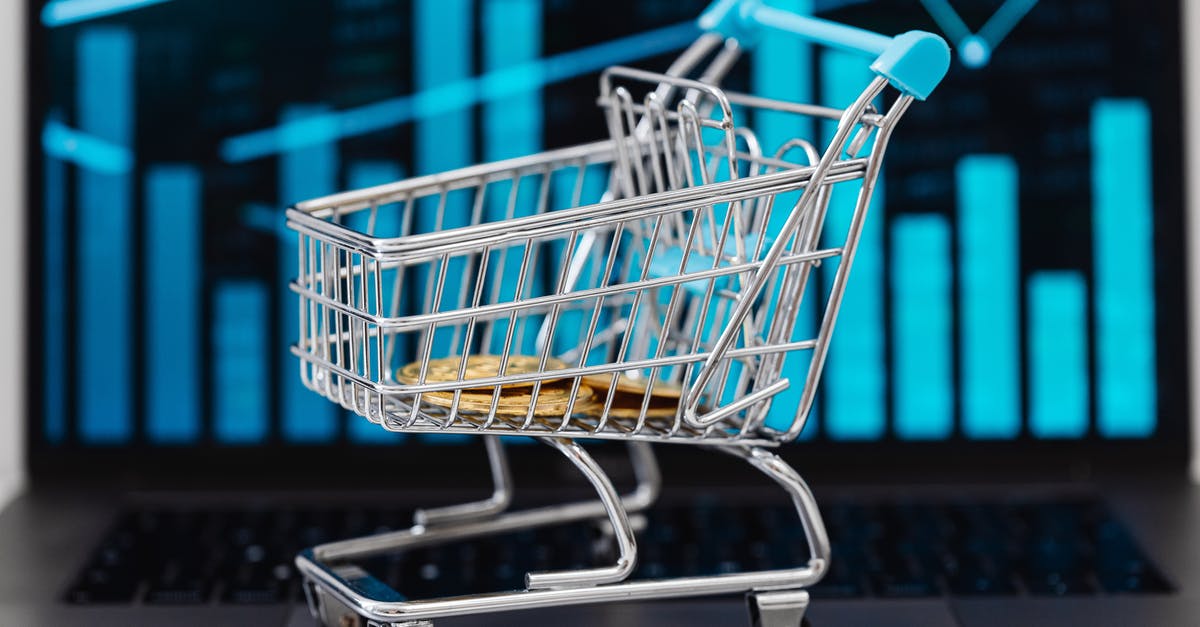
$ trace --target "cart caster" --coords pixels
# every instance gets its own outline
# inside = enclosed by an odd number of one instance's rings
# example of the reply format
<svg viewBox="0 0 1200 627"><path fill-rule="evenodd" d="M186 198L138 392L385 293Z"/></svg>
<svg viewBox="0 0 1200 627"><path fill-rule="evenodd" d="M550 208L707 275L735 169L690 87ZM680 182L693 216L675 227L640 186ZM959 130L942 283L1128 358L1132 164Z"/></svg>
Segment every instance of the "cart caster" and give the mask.
<svg viewBox="0 0 1200 627"><path fill-rule="evenodd" d="M803 618L809 601L809 593L804 590L792 590L790 591L752 592L747 594L746 599L752 627L795 627L808 626L809 622Z"/></svg>

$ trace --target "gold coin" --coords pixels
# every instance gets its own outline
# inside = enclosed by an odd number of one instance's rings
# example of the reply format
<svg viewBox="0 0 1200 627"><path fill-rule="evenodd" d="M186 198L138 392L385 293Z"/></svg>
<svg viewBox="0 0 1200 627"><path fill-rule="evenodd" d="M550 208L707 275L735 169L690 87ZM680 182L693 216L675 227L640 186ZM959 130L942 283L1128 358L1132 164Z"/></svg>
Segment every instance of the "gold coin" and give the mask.
<svg viewBox="0 0 1200 627"><path fill-rule="evenodd" d="M500 357L493 355L472 355L467 357L463 381L497 377L500 371ZM425 383L431 383L459 381L459 371L462 366L460 357L450 357L429 361L426 370ZM539 372L540 357L519 355L512 355L509 359L504 371L505 375L525 374ZM422 362L418 361L405 365L398 374L397 379L404 383L419 384ZM568 367L563 361L547 356L545 370L562 369ZM505 388L512 387L531 387L533 382L503 384ZM491 389L487 387L471 389Z"/></svg>
<svg viewBox="0 0 1200 627"><path fill-rule="evenodd" d="M623 374L619 375L614 387L611 374L600 374L598 375L589 375L582 378L584 382L597 390L614 390L619 393L624 393L641 396L645 394L650 385L650 379L634 379ZM668 399L678 399L682 397L682 388L676 384L654 379L654 384L651 393L652 397Z"/></svg>
<svg viewBox="0 0 1200 627"><path fill-rule="evenodd" d="M644 389L642 393L630 394L619 391L613 394L612 402L607 415L611 418L628 419L637 419L641 414ZM674 418L677 412L679 404L678 398L672 399L665 399L652 396L645 414L647 419L655 419ZM588 407L588 413L597 416L603 412L606 401L606 397L599 391Z"/></svg>
<svg viewBox="0 0 1200 627"><path fill-rule="evenodd" d="M545 384L540 388L534 410L534 416L548 416L561 415L571 408L571 382L558 381L553 383ZM496 415L521 416L527 415L534 398L531 390L505 388L496 402ZM462 411L486 413L490 411L495 391L488 389L487 391L467 390L461 392L459 396L458 409ZM422 398L435 405L450 407L454 404L454 391L449 391L423 393ZM574 408L581 408L593 395L592 388L582 384L578 388Z"/></svg>

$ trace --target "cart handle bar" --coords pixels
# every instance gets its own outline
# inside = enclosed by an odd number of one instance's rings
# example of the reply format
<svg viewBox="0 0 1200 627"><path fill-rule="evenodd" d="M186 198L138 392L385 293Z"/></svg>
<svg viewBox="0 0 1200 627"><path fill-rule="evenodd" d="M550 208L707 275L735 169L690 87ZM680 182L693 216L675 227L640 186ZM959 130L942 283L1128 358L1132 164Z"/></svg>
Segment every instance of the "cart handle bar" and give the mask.
<svg viewBox="0 0 1200 627"><path fill-rule="evenodd" d="M950 49L940 36L924 31L911 31L892 37L818 18L801 15L767 6L760 0L714 0L699 18L698 23L702 29L733 38L745 46L753 46L763 27L790 33L845 51L876 58L869 68L906 95L925 100L943 79L949 67Z"/></svg>

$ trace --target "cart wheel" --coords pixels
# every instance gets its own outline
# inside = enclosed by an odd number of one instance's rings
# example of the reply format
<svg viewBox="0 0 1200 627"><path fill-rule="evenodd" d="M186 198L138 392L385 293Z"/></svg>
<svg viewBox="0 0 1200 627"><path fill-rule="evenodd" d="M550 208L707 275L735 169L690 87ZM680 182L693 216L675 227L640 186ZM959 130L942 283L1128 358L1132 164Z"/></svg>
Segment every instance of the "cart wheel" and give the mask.
<svg viewBox="0 0 1200 627"><path fill-rule="evenodd" d="M752 592L747 594L746 598L752 627L803 627L811 625L808 620L803 617L810 597L806 590L792 590L790 591Z"/></svg>

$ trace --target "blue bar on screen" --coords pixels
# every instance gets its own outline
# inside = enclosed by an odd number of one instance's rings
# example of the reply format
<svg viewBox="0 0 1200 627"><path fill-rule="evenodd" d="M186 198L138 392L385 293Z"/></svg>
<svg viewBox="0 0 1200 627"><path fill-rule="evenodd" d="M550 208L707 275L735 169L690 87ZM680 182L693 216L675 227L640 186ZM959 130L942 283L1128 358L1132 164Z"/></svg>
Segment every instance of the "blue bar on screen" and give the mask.
<svg viewBox="0 0 1200 627"><path fill-rule="evenodd" d="M950 229L945 217L937 214L899 215L892 223L891 274L893 314L895 409L895 433L902 439L945 439L953 429L954 408L953 371L952 281L950 239Z"/></svg>
<svg viewBox="0 0 1200 627"><path fill-rule="evenodd" d="M884 187L882 173L877 183L854 261L823 376L825 432L830 438L838 440L871 440L883 436L886 428L886 376L883 301L882 237L884 218ZM823 104L840 108L848 107L861 93L874 77L862 57L825 49L819 57ZM824 231L825 246L841 246L848 231L861 184L855 182L839 183L833 191ZM824 274L826 287L831 284L838 264L828 263ZM825 124L824 138L831 138L836 124Z"/></svg>
<svg viewBox="0 0 1200 627"><path fill-rule="evenodd" d="M268 432L268 387L270 383L267 358L270 350L268 339L269 315L268 291L263 283L251 280L223 280L214 289L214 314L212 348L215 371L213 380L214 438L221 444L252 444L264 441ZM312 402L322 402L313 395Z"/></svg>
<svg viewBox="0 0 1200 627"><path fill-rule="evenodd" d="M542 84L541 67L533 63L540 58L542 50L542 0L507 0L485 2L482 7L483 33L483 60L485 73L506 70L520 73L509 78L533 85ZM532 88L516 94L486 103L483 110L484 138L483 150L486 162L537 153L542 148L542 89Z"/></svg>
<svg viewBox="0 0 1200 627"><path fill-rule="evenodd" d="M470 78L473 74L473 8L471 0L415 0L413 7L415 44L414 57L415 90L423 91ZM468 165L474 160L474 135L473 112L467 107L426 117L416 124L415 168L419 174L434 173ZM465 194L449 194L441 221L442 229L468 225L472 206ZM437 222L437 197L418 202L417 232L431 232ZM456 334L449 327L433 332L433 357L447 355ZM429 434L422 437L425 441L441 444L453 444L468 440L470 436L463 434ZM456 308L459 294L457 290L446 290L440 303L430 304L429 310L448 310ZM448 265L447 276L461 276L466 270L459 258ZM422 268L416 282L418 293L424 297L429 274Z"/></svg>
<svg viewBox="0 0 1200 627"><path fill-rule="evenodd" d="M128 174L107 174L80 168L78 182L78 232L88 235L80 238L77 273L79 290L78 310L79 358L79 435L86 444L118 444L127 442L133 433L132 330L132 177ZM80 131L120 146L132 146L134 130L134 37L127 29L106 27L90 27L80 33L77 42L77 119Z"/></svg>
<svg viewBox="0 0 1200 627"><path fill-rule="evenodd" d="M473 9L471 0L414 0L414 35L415 39L414 62L415 90L425 90L472 76L473 40ZM469 107L442 113L422 120L416 124L416 169L419 174L433 173L469 165L473 158L474 117ZM425 219L432 223L434 216L418 215L419 219Z"/></svg>
<svg viewBox="0 0 1200 627"><path fill-rule="evenodd" d="M960 276L963 431L968 438L1013 438L1019 433L1021 425L1021 387L1019 323L1019 186L1017 165L1011 157L1003 155L970 155L960 160L956 167Z"/></svg>
<svg viewBox="0 0 1200 627"><path fill-rule="evenodd" d="M66 164L60 160L46 155L44 159L44 236L43 269L45 275L43 328L45 352L43 368L43 396L44 435L51 444L61 442L66 434L66 410L63 389L66 380L66 271L65 233L66 217Z"/></svg>
<svg viewBox="0 0 1200 627"><path fill-rule="evenodd" d="M298 359L286 348L281 353L281 401L282 433L286 442L321 443L329 442L336 434L338 429L335 406L304 387L300 378ZM284 219L282 212L284 206L335 192L337 188L338 162L337 146L332 143L320 143L290 150L281 155L279 165L280 222ZM279 250L279 272L282 303L280 310L282 339L281 347L291 347L299 338L298 298L287 285L298 273L298 240L293 234L281 239ZM289 105L281 114L281 123L307 119L324 120L328 108L323 105ZM315 126L286 126L300 132L324 133Z"/></svg>
<svg viewBox="0 0 1200 627"><path fill-rule="evenodd" d="M393 161L354 161L347 165L347 180L350 189L359 189L394 182L404 178L403 168ZM350 440L355 443L372 444L386 444L397 443L405 439L405 434L392 432L354 413L349 413L348 418L347 433ZM394 237L399 236L400 216L394 207L384 207L378 211L375 221L375 236ZM349 226L364 231L368 226L370 210L358 212L349 218ZM397 349L400 354L406 354L407 350L402 346L405 339L402 335Z"/></svg>
<svg viewBox="0 0 1200 627"><path fill-rule="evenodd" d="M202 231L201 202L202 187L200 173L193 167L182 165L162 165L147 169L144 196L146 244L147 369L146 426L147 436L154 443L189 443L200 435L200 362L201 312L200 301L202 249L200 240Z"/></svg>
<svg viewBox="0 0 1200 627"><path fill-rule="evenodd" d="M1030 385L1030 431L1037 438L1076 438L1084 435L1088 428L1089 401L1086 282L1078 271L1041 271L1029 276L1027 290Z"/></svg>
<svg viewBox="0 0 1200 627"><path fill-rule="evenodd" d="M1148 437L1156 428L1156 380L1153 199L1152 178L1151 114L1145 101L1132 99L1101 99L1094 104L1091 116L1094 273L1095 289L1097 392L1097 426L1103 437Z"/></svg>
<svg viewBox="0 0 1200 627"><path fill-rule="evenodd" d="M799 103L813 103L811 67L812 63L812 46L801 38L767 29L755 47L751 70L752 92L761 96ZM789 140L795 138L810 139L813 135L812 118L774 111L755 112L754 126L765 152L772 155ZM790 379L791 385L773 399L766 421L769 426L782 429L789 428L801 399L811 351L806 354L790 354L785 358L782 376ZM814 304L817 292L814 282L810 280L804 299L804 305L796 322L792 339L808 339L814 337L816 309ZM768 232L777 234L799 196L798 192L777 196L768 226ZM769 5L797 14L810 14L813 9L813 0L773 0ZM800 439L809 439L815 435L819 421L814 405ZM794 150L784 157L791 161L804 162L802 151ZM778 280L771 289L778 290ZM773 319L773 308L767 317Z"/></svg>
<svg viewBox="0 0 1200 627"><path fill-rule="evenodd" d="M511 73L511 80L531 85L543 84L542 67L536 63L541 54L542 17L541 0L508 0L503 2L487 2L482 5L484 71L489 73L503 71ZM491 161L533 154L541 150L543 125L542 89L532 88L509 96L487 102L483 109L484 160ZM501 281L501 300L510 300L514 295L520 276L520 259L524 248L511 248L507 250L508 262L503 265L503 276L497 276L498 267L491 268L489 281ZM489 186L485 210L488 221L505 220L512 182L502 181ZM528 176L521 179L514 216L530 215L536 211L540 181L537 176ZM518 334L525 340L516 350L521 353L536 352L535 339L541 319L528 318ZM507 331L506 321L496 321L492 337L493 346L481 348L498 353ZM534 296L544 294L546 286L536 283L527 288L527 294Z"/></svg>

